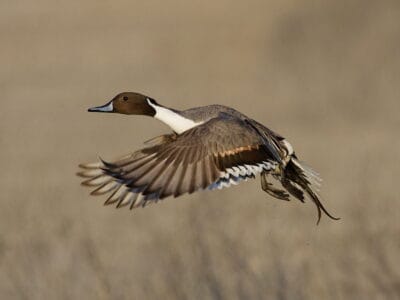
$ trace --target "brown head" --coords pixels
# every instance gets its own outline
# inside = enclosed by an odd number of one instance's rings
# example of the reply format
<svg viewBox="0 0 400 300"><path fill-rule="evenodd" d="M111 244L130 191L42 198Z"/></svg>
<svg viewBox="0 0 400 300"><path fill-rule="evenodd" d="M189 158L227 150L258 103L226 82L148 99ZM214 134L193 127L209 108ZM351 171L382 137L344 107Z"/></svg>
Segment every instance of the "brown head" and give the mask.
<svg viewBox="0 0 400 300"><path fill-rule="evenodd" d="M154 116L156 113L155 109L148 103L157 104L155 100L151 99L151 98L141 94L132 92L124 92L117 95L110 101L104 105L87 109L90 112L99 112L116 113L125 114Z"/></svg>

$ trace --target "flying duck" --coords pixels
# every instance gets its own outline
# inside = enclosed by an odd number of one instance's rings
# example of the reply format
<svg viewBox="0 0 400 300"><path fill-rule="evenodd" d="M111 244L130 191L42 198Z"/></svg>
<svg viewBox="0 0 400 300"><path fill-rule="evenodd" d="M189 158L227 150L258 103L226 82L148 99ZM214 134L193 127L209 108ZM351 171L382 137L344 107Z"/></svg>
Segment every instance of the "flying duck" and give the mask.
<svg viewBox="0 0 400 300"><path fill-rule="evenodd" d="M116 113L122 114L151 116L167 124L173 132L152 139L146 142L148 146L114 161L108 162L101 159L97 162L80 165L81 171L78 175L85 178L82 184L93 188L92 195L109 194L105 204L116 204L116 208L127 206L131 209L144 206L170 196L177 197L186 193L190 194L199 190L208 190L221 189L260 175L262 189L273 197L287 201L292 197L304 202L306 195L316 205L318 214L318 225L322 210L330 219L338 220L327 211L320 201L317 191L321 180L317 173L299 161L290 143L283 137L256 121L229 107L218 105L210 105L181 111L163 106L153 99L140 93L130 92L122 92L104 105L87 109L91 112Z"/></svg>

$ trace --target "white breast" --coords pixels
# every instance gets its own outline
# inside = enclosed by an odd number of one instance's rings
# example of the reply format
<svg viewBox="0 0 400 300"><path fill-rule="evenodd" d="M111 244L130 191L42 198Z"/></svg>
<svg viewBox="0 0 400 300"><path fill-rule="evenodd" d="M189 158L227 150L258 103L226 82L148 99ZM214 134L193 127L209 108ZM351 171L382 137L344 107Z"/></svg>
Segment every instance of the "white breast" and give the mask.
<svg viewBox="0 0 400 300"><path fill-rule="evenodd" d="M192 128L202 124L204 122L195 122L192 120L188 119L173 111L167 108L156 105L151 103L151 101L147 100L149 105L153 107L157 113L153 116L157 119L163 122L169 126L172 130L179 134Z"/></svg>

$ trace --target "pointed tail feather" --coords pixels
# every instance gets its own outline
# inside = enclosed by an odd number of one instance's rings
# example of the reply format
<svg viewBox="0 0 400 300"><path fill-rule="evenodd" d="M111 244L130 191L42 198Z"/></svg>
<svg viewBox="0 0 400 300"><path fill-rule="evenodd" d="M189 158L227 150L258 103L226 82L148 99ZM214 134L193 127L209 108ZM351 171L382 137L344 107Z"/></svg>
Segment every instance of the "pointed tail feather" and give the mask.
<svg viewBox="0 0 400 300"><path fill-rule="evenodd" d="M330 214L321 202L317 192L319 188L321 180L317 173L310 168L300 163L296 158L292 157L284 169L284 173L281 180L283 185L291 195L300 200L303 201L305 192L317 207L318 217L317 224L319 224L321 218L322 212L330 218L334 220L339 220L340 218L335 217Z"/></svg>

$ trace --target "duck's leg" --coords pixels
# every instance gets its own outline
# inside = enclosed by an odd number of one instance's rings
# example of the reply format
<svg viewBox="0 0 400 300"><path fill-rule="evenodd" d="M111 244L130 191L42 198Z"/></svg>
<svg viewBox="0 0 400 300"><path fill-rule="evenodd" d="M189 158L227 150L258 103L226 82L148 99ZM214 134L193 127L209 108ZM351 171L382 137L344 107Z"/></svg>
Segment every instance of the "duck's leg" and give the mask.
<svg viewBox="0 0 400 300"><path fill-rule="evenodd" d="M261 186L263 190L269 194L274 197L282 200L289 201L289 194L283 190L279 189L274 187L272 183L268 182L267 177L269 175L267 172L263 172L262 174L261 172Z"/></svg>

